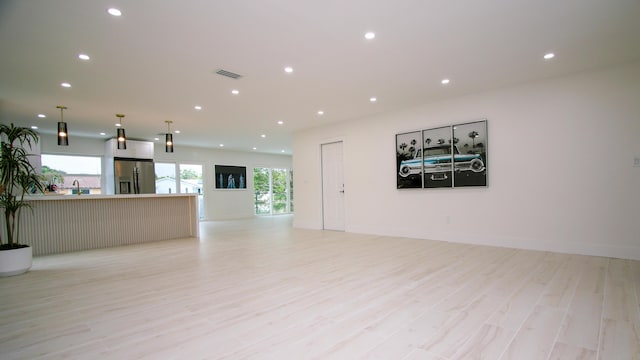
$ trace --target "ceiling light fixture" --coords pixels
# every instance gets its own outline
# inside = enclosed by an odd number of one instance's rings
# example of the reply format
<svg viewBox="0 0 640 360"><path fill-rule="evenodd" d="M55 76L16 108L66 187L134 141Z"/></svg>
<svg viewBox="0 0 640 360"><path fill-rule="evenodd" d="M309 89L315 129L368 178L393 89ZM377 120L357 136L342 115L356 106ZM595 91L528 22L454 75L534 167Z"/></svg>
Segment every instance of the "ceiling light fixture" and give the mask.
<svg viewBox="0 0 640 360"><path fill-rule="evenodd" d="M66 82L64 82L59 85L66 88L70 88L71 86L71 84Z"/></svg>
<svg viewBox="0 0 640 360"><path fill-rule="evenodd" d="M553 53L548 53L543 56L543 57L545 60L549 60L554 58L555 56L555 54Z"/></svg>
<svg viewBox="0 0 640 360"><path fill-rule="evenodd" d="M121 125L117 130L117 149L126 149L126 139L125 130L122 126L123 122L122 119L126 116L123 114L116 114L116 115L119 119L118 123Z"/></svg>
<svg viewBox="0 0 640 360"><path fill-rule="evenodd" d="M165 123L167 123L167 132L165 135L165 152L170 153L174 153L173 138L170 130L170 126L172 122L171 120L165 120Z"/></svg>
<svg viewBox="0 0 640 360"><path fill-rule="evenodd" d="M324 111L321 110L316 113L319 115L324 115Z"/></svg>
<svg viewBox="0 0 640 360"><path fill-rule="evenodd" d="M234 95L238 95L239 93L239 91L235 89L230 92Z"/></svg>
<svg viewBox="0 0 640 360"><path fill-rule="evenodd" d="M197 110L201 110L203 108L201 106L197 105L193 107L195 108L193 109Z"/></svg>
<svg viewBox="0 0 640 360"><path fill-rule="evenodd" d="M107 133L103 132L98 133L102 136L106 136L106 134Z"/></svg>
<svg viewBox="0 0 640 360"><path fill-rule="evenodd" d="M291 73L293 72L293 68L291 67L285 67L284 70L286 73Z"/></svg>
<svg viewBox="0 0 640 360"><path fill-rule="evenodd" d="M36 125L32 126L31 125L31 129L36 130L38 129L38 126L34 126Z"/></svg>
<svg viewBox="0 0 640 360"><path fill-rule="evenodd" d="M441 79L441 84L446 85L450 83L450 79L443 79L442 81Z"/></svg>
<svg viewBox="0 0 640 360"><path fill-rule="evenodd" d="M44 114L38 114L37 117L40 118L46 118L46 115Z"/></svg>
<svg viewBox="0 0 640 360"><path fill-rule="evenodd" d="M370 102L376 102L377 100L377 98L376 97L372 97L368 100L370 100Z"/></svg>
<svg viewBox="0 0 640 360"><path fill-rule="evenodd" d="M60 109L60 120L58 123L58 136L57 138L58 142L58 146L67 146L69 145L67 125L63 118L63 111L68 108L59 104L56 108Z"/></svg>
<svg viewBox="0 0 640 360"><path fill-rule="evenodd" d="M261 138L266 138L266 134L261 134Z"/></svg>
<svg viewBox="0 0 640 360"><path fill-rule="evenodd" d="M364 36L367 40L371 40L375 38L375 36L376 36L374 32L366 32Z"/></svg>
<svg viewBox="0 0 640 360"><path fill-rule="evenodd" d="M282 121L278 121L277 123L278 125L282 125L285 123Z"/></svg>
<svg viewBox="0 0 640 360"><path fill-rule="evenodd" d="M86 54L82 54L82 53L78 55L78 57L79 59L87 61L90 60L90 56Z"/></svg>
<svg viewBox="0 0 640 360"><path fill-rule="evenodd" d="M109 8L107 11L110 15L118 17L122 15L122 13L119 9L115 8Z"/></svg>

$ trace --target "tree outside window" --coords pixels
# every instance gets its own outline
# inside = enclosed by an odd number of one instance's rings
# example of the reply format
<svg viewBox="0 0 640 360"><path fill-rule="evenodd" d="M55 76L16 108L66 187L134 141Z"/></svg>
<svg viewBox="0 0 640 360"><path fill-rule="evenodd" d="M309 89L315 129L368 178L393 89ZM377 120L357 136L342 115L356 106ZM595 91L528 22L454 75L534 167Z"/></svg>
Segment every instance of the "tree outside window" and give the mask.
<svg viewBox="0 0 640 360"><path fill-rule="evenodd" d="M255 209L255 213L258 215L271 214L271 195L270 190L271 186L270 181L270 169L266 168L254 168L254 191L255 195L254 199Z"/></svg>
<svg viewBox="0 0 640 360"><path fill-rule="evenodd" d="M288 213L292 212L293 207L291 206L292 198L291 194L292 190L292 181L290 176L291 172L286 169L254 168L254 195L255 212L257 215L280 214Z"/></svg>

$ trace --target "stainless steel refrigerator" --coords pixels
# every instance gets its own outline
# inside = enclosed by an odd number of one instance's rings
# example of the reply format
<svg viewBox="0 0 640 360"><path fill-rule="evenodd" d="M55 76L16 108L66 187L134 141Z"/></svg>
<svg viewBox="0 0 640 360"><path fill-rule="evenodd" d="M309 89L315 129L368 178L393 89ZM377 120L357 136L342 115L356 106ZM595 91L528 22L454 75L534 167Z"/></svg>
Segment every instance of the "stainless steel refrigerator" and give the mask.
<svg viewBox="0 0 640 360"><path fill-rule="evenodd" d="M153 160L137 159L130 159L114 158L114 165L115 194L151 194L155 193L155 173Z"/></svg>

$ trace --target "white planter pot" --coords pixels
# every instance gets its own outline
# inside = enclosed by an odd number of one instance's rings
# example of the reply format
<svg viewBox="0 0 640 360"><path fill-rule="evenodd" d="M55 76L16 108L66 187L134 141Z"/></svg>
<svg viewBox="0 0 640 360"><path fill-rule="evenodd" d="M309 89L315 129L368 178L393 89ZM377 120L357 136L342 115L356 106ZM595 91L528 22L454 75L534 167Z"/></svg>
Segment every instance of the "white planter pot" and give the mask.
<svg viewBox="0 0 640 360"><path fill-rule="evenodd" d="M8 250L0 250L0 277L4 277L18 275L26 272L32 267L32 248L30 247Z"/></svg>

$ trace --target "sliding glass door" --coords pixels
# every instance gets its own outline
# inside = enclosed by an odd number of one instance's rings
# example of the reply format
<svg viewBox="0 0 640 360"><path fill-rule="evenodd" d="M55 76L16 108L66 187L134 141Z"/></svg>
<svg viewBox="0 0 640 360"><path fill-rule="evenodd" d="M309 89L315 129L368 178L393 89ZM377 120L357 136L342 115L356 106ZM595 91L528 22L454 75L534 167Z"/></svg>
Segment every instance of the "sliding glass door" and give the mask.
<svg viewBox="0 0 640 360"><path fill-rule="evenodd" d="M254 168L254 195L255 213L258 215L281 214L293 212L292 201L292 184L291 171L286 169Z"/></svg>

